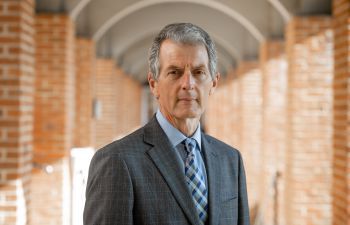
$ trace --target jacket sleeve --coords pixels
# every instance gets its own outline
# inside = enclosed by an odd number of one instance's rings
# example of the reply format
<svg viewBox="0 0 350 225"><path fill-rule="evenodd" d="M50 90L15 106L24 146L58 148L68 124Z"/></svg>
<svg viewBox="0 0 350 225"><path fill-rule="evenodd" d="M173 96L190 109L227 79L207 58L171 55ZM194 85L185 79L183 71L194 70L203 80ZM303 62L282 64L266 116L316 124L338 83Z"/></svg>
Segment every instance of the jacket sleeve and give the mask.
<svg viewBox="0 0 350 225"><path fill-rule="evenodd" d="M98 151L94 156L90 164L89 173L86 191L86 199L83 218L83 225L133 225L133 217L132 213L133 207L133 189L130 175L126 163L117 155L107 155L102 151Z"/></svg>
<svg viewBox="0 0 350 225"><path fill-rule="evenodd" d="M250 225L249 209L247 192L246 179L244 167L242 157L240 153L239 154L239 187L238 206L238 224L241 225Z"/></svg>

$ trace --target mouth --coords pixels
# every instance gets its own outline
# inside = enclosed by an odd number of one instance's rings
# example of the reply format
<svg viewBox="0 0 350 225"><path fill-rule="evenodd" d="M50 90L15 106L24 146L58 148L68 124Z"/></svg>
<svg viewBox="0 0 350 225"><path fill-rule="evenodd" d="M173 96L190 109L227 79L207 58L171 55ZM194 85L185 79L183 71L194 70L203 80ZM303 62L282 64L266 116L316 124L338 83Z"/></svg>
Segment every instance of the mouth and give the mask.
<svg viewBox="0 0 350 225"><path fill-rule="evenodd" d="M189 101L194 101L197 99L189 97L184 97L186 98L180 98L177 100L182 101L186 101L191 102Z"/></svg>
<svg viewBox="0 0 350 225"><path fill-rule="evenodd" d="M177 97L177 101L180 103L187 104L191 104L191 105L196 102L198 101L197 95L196 93L186 92L187 93L183 92L185 93L178 93Z"/></svg>
<svg viewBox="0 0 350 225"><path fill-rule="evenodd" d="M192 107L196 105L197 105L197 100L196 98L188 97L190 98L185 97L187 98L179 98L178 100L178 104L186 107Z"/></svg>
<svg viewBox="0 0 350 225"><path fill-rule="evenodd" d="M189 103L196 102L197 100L197 98L193 96L180 96L182 97L178 97L178 101L180 102Z"/></svg>

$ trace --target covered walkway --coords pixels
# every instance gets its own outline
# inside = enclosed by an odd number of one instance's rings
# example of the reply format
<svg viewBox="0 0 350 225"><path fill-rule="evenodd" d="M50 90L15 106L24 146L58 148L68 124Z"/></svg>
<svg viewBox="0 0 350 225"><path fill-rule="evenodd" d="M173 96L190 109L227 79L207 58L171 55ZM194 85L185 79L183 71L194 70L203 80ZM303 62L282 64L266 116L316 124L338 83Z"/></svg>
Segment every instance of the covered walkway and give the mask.
<svg viewBox="0 0 350 225"><path fill-rule="evenodd" d="M219 87L213 96L202 122L206 132L239 149L242 153L246 168L252 225L350 225L350 4L349 0L134 0L0 0L0 224L9 225L82 225L82 211L89 160L96 149L131 132L146 123L156 110L156 104L147 87L147 52L153 38L164 25L173 22L192 22L206 29L216 42L219 56L219 69L222 75Z"/></svg>

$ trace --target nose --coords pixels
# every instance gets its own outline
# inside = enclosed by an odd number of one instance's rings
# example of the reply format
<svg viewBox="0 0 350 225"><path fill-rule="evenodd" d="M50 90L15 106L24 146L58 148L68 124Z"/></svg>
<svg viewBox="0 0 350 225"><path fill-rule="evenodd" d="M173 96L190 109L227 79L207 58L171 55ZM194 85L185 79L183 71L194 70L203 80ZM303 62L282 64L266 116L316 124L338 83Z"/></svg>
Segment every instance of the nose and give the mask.
<svg viewBox="0 0 350 225"><path fill-rule="evenodd" d="M195 80L190 70L185 70L181 80L182 89L186 90L190 90L194 88L195 82Z"/></svg>

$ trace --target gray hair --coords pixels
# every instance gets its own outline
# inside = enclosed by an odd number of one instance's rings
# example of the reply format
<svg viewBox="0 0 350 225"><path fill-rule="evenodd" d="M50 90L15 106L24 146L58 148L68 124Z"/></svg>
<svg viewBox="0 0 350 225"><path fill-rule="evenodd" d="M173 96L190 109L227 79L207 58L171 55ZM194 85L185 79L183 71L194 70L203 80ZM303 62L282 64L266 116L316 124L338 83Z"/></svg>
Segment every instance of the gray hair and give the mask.
<svg viewBox="0 0 350 225"><path fill-rule="evenodd" d="M216 73L217 61L217 57L214 43L211 39L208 33L201 28L193 24L189 23L175 23L167 25L163 28L153 41L152 45L149 52L149 68L152 75L155 80L158 80L160 67L159 57L160 49L161 45L164 40L169 39L173 41L178 43L195 45L202 44L205 46L208 54L209 64L208 66L212 79L214 79Z"/></svg>

